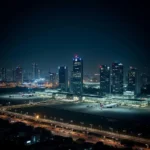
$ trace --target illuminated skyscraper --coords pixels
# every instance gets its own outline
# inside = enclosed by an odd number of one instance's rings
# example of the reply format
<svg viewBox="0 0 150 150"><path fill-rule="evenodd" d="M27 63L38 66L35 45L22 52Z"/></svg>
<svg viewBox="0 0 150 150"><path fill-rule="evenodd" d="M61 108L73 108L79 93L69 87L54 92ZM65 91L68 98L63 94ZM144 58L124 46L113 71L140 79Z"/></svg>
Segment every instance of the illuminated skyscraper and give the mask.
<svg viewBox="0 0 150 150"><path fill-rule="evenodd" d="M24 83L23 82L23 69L20 67L16 67L15 74L15 80L17 83L18 84Z"/></svg>
<svg viewBox="0 0 150 150"><path fill-rule="evenodd" d="M123 94L123 64L116 62L112 64L112 68L111 83L111 93L114 94Z"/></svg>
<svg viewBox="0 0 150 150"><path fill-rule="evenodd" d="M101 65L100 68L100 93L103 95L111 93L110 92L110 67L106 65Z"/></svg>
<svg viewBox="0 0 150 150"><path fill-rule="evenodd" d="M1 81L6 81L6 68L1 68L0 71L0 75Z"/></svg>
<svg viewBox="0 0 150 150"><path fill-rule="evenodd" d="M38 79L42 78L41 77L41 71L42 70L38 69Z"/></svg>
<svg viewBox="0 0 150 150"><path fill-rule="evenodd" d="M128 73L128 91L130 91L134 92L135 96L136 95L140 93L140 87L141 89L140 85L140 81L139 74L137 69L133 67L130 67Z"/></svg>
<svg viewBox="0 0 150 150"><path fill-rule="evenodd" d="M83 89L83 61L80 57L76 56L73 58L73 67L72 82L72 86L73 94L80 95L82 95Z"/></svg>
<svg viewBox="0 0 150 150"><path fill-rule="evenodd" d="M38 79L38 65L35 63L33 63L32 66L32 75L33 77L32 78L33 80Z"/></svg>
<svg viewBox="0 0 150 150"><path fill-rule="evenodd" d="M57 86L56 85L56 73L51 73L50 71L49 76L49 80L53 87Z"/></svg>
<svg viewBox="0 0 150 150"><path fill-rule="evenodd" d="M67 93L68 89L68 67L64 66L60 66L59 68L58 66L59 78L59 87L60 87L62 91L66 91Z"/></svg>

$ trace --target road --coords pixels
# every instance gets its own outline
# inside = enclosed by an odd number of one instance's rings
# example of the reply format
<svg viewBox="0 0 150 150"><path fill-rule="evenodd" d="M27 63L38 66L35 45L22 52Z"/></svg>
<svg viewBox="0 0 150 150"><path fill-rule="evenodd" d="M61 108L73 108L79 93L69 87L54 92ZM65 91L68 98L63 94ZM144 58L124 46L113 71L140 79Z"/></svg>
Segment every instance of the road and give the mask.
<svg viewBox="0 0 150 150"><path fill-rule="evenodd" d="M47 123L51 124L55 124L57 126L61 126L62 128L66 128L66 127L70 129L81 131L84 131L93 133L102 135L108 137L106 136L111 137L118 139L125 139L137 142L148 144L150 144L150 140L148 139L146 139L138 137L126 135L116 133L102 130L100 130L92 128L85 127L77 125L65 123L57 121L47 119L37 118L33 116L30 116L25 114L21 114L13 112L12 112L5 110L0 110L1 113L8 115L15 116L19 118L27 119L28 121L28 119L39 122Z"/></svg>
<svg viewBox="0 0 150 150"><path fill-rule="evenodd" d="M58 127L60 127L64 129L68 128L66 129L80 131L81 133L85 132L86 133L93 133L101 135L104 137L109 137L113 139L124 139L136 142L139 142L145 144L150 145L150 140L148 139L127 135L117 133L101 130L96 129L82 126L71 124L73 123L66 123L59 121L52 120L40 118L38 118L34 116L30 116L25 114L21 114L14 112L10 112L9 110L16 108L27 107L31 107L31 105L29 104L21 104L23 105L7 106L1 107L0 111L2 115L3 114L8 115L14 117L20 118L25 120L28 121L30 120L35 121L38 123L38 126L42 124L40 123L52 124ZM47 102L51 103L51 104L55 102L51 100L52 101L38 102L33 104L32 106L37 106L42 104L47 105L49 104ZM94 137L94 139L89 139L92 140L97 141L96 138L98 137ZM75 136L79 137L77 134L76 136L74 132L71 132L74 134L74 138ZM64 134L62 131L63 136L65 136L67 132ZM86 139L86 137L84 135L82 138ZM49 128L49 126L46 127ZM55 133L57 133L56 130ZM69 134L71 133L70 131ZM99 142L99 137L98 140ZM59 133L60 135L60 132Z"/></svg>
<svg viewBox="0 0 150 150"><path fill-rule="evenodd" d="M86 142L94 143L94 144L100 141L104 143L105 145L109 145L119 148L124 148L123 144L122 146L119 141L115 141L108 139L101 138L94 136L90 136L86 133L80 133L76 131L71 130L73 129L58 127L60 126L49 125L37 122L29 121L22 119L16 118L12 118L10 122L10 123L21 122L26 123L24 124L29 125L35 127L35 128L38 127L44 128L50 131L55 135L57 135L65 137L72 137L74 141L75 140L76 140L80 138L85 139ZM8 120L9 118L8 116L4 115L0 115L0 118L3 119Z"/></svg>

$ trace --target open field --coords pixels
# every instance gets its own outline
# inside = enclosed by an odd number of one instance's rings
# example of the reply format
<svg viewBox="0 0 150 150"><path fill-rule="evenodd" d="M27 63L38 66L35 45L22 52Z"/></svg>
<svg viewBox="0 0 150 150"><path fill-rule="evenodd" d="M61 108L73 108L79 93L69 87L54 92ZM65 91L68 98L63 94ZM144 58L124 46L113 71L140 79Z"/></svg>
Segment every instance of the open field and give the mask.
<svg viewBox="0 0 150 150"><path fill-rule="evenodd" d="M94 115L98 117L102 117L111 118L115 120L115 119L131 121L146 121L147 123L150 122L150 120L148 119L150 115L150 109L134 108L125 108L121 107L109 108L105 108L101 109L97 103L93 104L85 103L70 103L64 102L60 104L56 101L56 103L48 104L43 106L39 106L32 108L33 107L25 108L21 108L25 111L29 111L28 112L32 111L36 111L38 114L38 112L44 115L52 116L51 115L51 111L53 110L54 112L54 109L58 111L60 110L66 112L82 113L86 115Z"/></svg>
<svg viewBox="0 0 150 150"><path fill-rule="evenodd" d="M81 125L82 126L86 126L90 127L91 126L95 128L99 128L107 130L112 130L115 132L119 131L120 132L126 132L129 134L133 134L138 135L137 131L143 134L143 136L148 136L145 134L150 133L150 128L149 130L150 124L149 118L150 114L150 111L146 109L139 109L119 108L104 108L102 111L98 106L98 104L93 104L92 103L93 107L86 107L90 104L80 103L65 103L57 104L57 101L56 104L49 104L41 106L30 107L26 108L21 108L16 110L12 110L23 114L28 112L28 114L33 116L33 115L37 114L42 118L47 118L59 121L70 123L71 121L75 124Z"/></svg>

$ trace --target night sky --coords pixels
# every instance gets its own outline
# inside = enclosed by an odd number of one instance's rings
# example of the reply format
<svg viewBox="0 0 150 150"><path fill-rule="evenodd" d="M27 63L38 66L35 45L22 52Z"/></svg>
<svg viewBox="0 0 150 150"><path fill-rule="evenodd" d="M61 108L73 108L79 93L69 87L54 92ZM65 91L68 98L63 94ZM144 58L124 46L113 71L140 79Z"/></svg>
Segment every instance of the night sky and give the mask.
<svg viewBox="0 0 150 150"><path fill-rule="evenodd" d="M111 64L114 60L121 61L126 66L132 65L140 68L143 66L150 64L149 46L150 24L149 18L150 10L148 3L146 5L146 0L137 1L131 0L117 0L103 1L97 0L97 2L92 0L72 0L68 1L58 0L41 1L27 0L6 0L0 4L0 67L4 67L11 68L19 65L26 69L31 69L32 62L37 62L40 68L44 70L49 70L56 71L57 66L62 65L67 65L71 71L72 67L72 58L76 53L84 59L84 68L85 72L97 72L99 64Z"/></svg>

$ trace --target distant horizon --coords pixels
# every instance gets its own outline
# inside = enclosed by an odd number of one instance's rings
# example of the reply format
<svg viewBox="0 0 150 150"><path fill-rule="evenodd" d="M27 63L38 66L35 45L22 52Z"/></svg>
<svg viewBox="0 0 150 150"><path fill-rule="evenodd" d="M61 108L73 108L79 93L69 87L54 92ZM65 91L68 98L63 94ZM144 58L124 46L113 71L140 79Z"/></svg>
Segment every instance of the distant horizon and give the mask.
<svg viewBox="0 0 150 150"><path fill-rule="evenodd" d="M68 66L69 70L72 66L71 58L76 54L83 58L84 62L84 72L97 72L99 65L104 64L111 65L112 61L118 60L126 66L134 66L142 69L144 65L150 67L149 51L150 47L149 43L150 39L150 34L149 30L150 22L149 18L150 16L148 12L150 11L147 6L149 6L146 1L140 3L136 2L136 4L132 1L110 1L109 3L105 1L99 1L98 3L95 1L69 1L71 2L63 1L59 2L51 1L35 1L37 2L30 1L22 1L16 0L14 4L11 0L9 3L5 2L0 6L0 18L1 16L0 25L0 53L1 57L0 62L1 67L12 68L19 65L27 70L33 62L37 62L40 68L44 70L49 70L56 71L57 66L62 65Z"/></svg>
<svg viewBox="0 0 150 150"><path fill-rule="evenodd" d="M132 67L136 68L140 71L144 71L144 70L146 67L148 71L150 71L150 67L143 66L142 68L138 68L139 67L131 65L127 66L125 65L120 61L116 60L114 61L110 64L102 64L104 63L97 65L97 70L94 71L96 72L88 70L85 71L84 68L84 59L83 61L83 72L86 73L90 73L88 74L93 73L91 74L98 73L99 71L99 67L102 65L107 65L111 68L112 68L112 64L116 62L121 63L123 64L124 70L128 70L131 66ZM65 65L59 65L54 68L50 68L44 69L41 67L40 67L39 63L35 62L33 63L37 63L38 68L43 71L45 72L45 71L49 72L50 71L54 73L58 71L58 67L61 66L67 66L68 68L68 70L69 72L73 70L72 69L73 66L69 65L63 64ZM32 73L32 62L31 64L27 69L27 67L25 68L21 65L16 65L16 66L11 68L3 67L1 66L0 68L6 68L7 70L11 70L17 68L17 67L21 67L23 70L24 71L31 71ZM72 62L69 63L72 64ZM73 56L72 58L74 58ZM68 66L72 66L70 67Z"/></svg>

